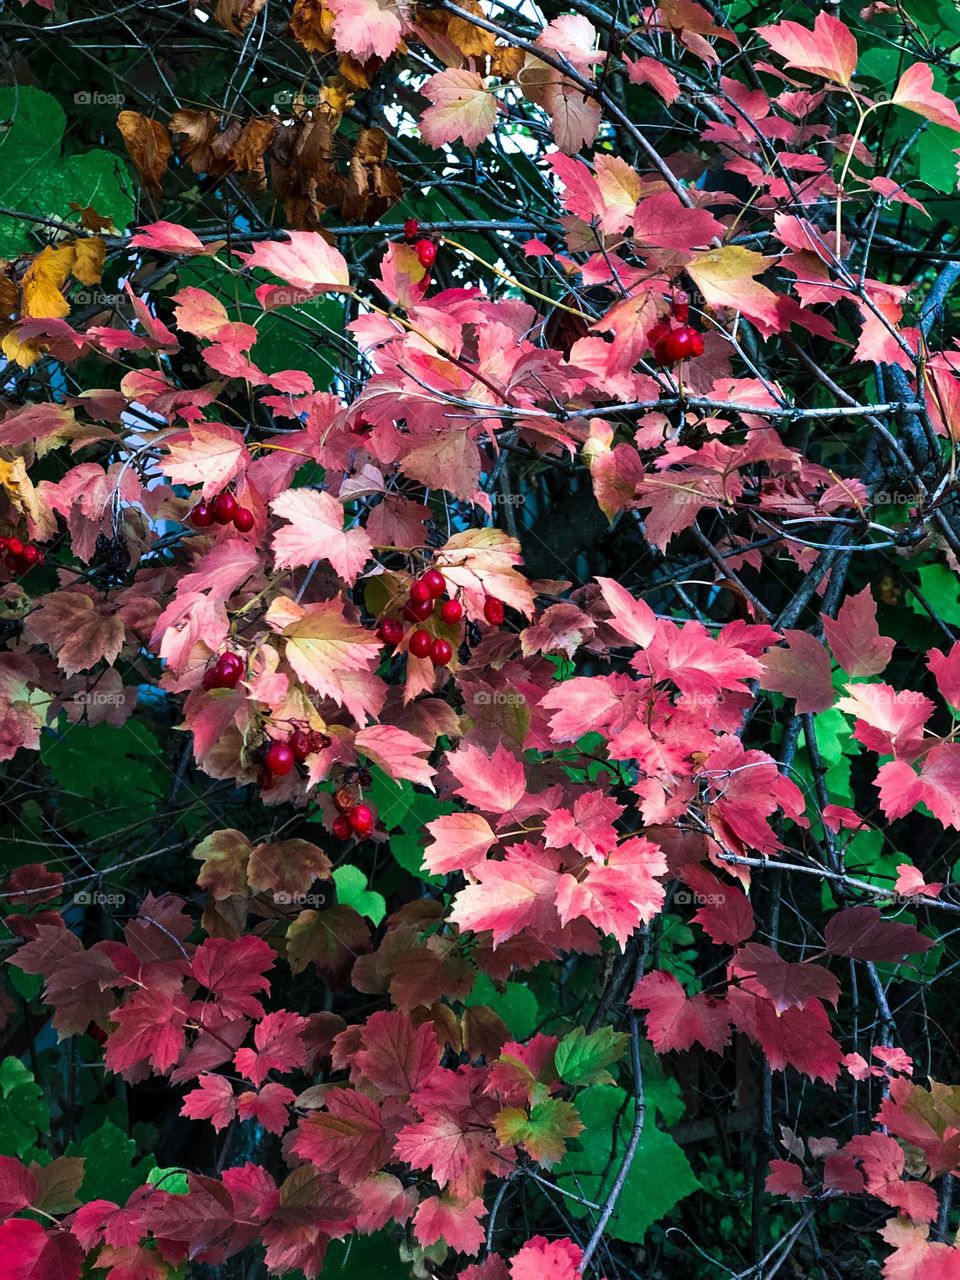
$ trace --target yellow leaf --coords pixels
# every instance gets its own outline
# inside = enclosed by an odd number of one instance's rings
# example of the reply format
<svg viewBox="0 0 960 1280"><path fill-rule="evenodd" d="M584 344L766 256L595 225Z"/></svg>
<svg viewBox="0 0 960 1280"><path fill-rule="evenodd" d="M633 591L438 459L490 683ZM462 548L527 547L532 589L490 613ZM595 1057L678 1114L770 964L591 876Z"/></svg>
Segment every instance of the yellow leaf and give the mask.
<svg viewBox="0 0 960 1280"><path fill-rule="evenodd" d="M60 318L69 314L70 307L61 290L72 270L75 254L73 244L65 244L56 248L48 246L34 260L22 279L22 316L34 318Z"/></svg>
<svg viewBox="0 0 960 1280"><path fill-rule="evenodd" d="M74 241L72 246L75 252L75 257L72 267L73 274L82 284L93 285L101 280L107 245L101 237L91 236Z"/></svg>
<svg viewBox="0 0 960 1280"><path fill-rule="evenodd" d="M707 306L722 307L741 312L765 334L778 331L782 327L777 316L777 295L755 278L775 263L776 259L764 257L761 253L734 245L725 246L696 254L686 270L701 291Z"/></svg>

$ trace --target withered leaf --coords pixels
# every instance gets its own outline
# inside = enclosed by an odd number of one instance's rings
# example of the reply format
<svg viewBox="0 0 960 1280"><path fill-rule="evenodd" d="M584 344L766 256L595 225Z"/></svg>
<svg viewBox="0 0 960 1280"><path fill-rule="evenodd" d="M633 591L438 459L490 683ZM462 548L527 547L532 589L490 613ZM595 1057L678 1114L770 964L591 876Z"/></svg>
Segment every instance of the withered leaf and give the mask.
<svg viewBox="0 0 960 1280"><path fill-rule="evenodd" d="M289 26L290 35L308 52L327 53L334 49L333 28L334 14L319 0L295 0Z"/></svg>
<svg viewBox="0 0 960 1280"><path fill-rule="evenodd" d="M242 35L245 29L253 19L264 7L266 0L218 0L214 16L216 21L227 30L233 34L238 36Z"/></svg>
<svg viewBox="0 0 960 1280"><path fill-rule="evenodd" d="M161 181L173 152L171 141L166 128L158 121L132 110L124 110L118 114L117 124L127 150L144 184L153 196L159 196L161 189Z"/></svg>

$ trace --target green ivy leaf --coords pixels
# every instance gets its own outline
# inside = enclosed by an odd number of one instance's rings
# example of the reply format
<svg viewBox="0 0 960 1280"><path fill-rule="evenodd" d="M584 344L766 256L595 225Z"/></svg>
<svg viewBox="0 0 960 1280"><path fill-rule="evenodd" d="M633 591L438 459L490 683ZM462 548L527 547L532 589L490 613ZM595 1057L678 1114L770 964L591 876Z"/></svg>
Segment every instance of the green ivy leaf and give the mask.
<svg viewBox="0 0 960 1280"><path fill-rule="evenodd" d="M105 149L64 156L60 154L66 127L66 115L54 97L28 84L0 89L0 166L5 174L7 189L2 202L47 218L60 217L76 223L76 216L69 205L93 206L100 215L111 218L119 231L126 229L133 217L132 187L127 166L115 152ZM6 218L0 224L0 257L12 257L39 248L30 235L30 223ZM15 179L15 201L11 193Z"/></svg>
<svg viewBox="0 0 960 1280"><path fill-rule="evenodd" d="M122 1205L137 1187L142 1186L155 1166L153 1156L147 1156L137 1161L137 1144L112 1122L108 1121L80 1142L71 1143L66 1150L68 1155L85 1157L85 1171L81 1192L84 1203L95 1199L106 1199Z"/></svg>
<svg viewBox="0 0 960 1280"><path fill-rule="evenodd" d="M368 889L367 875L359 868L350 864L334 869L332 874L337 888L338 902L354 909L358 914L367 917L375 926L381 922L386 912L386 902L382 895Z"/></svg>
<svg viewBox="0 0 960 1280"><path fill-rule="evenodd" d="M614 1084L614 1078L607 1068L622 1058L629 1041L628 1035L616 1032L610 1027L602 1027L592 1033L587 1033L583 1027L578 1027L560 1041L556 1049L555 1062L558 1073L564 1082L571 1085Z"/></svg>
<svg viewBox="0 0 960 1280"><path fill-rule="evenodd" d="M639 1145L609 1226L609 1233L618 1239L639 1244L650 1226L665 1216L680 1200L701 1186L679 1144L655 1124L655 1113L648 1110ZM601 1084L583 1092L577 1103L584 1129L576 1143L579 1149L569 1151L553 1174L559 1185L576 1195L601 1204L625 1150L633 1124L634 1103L622 1089ZM583 1217L589 1210L572 1200L565 1207L576 1216Z"/></svg>
<svg viewBox="0 0 960 1280"><path fill-rule="evenodd" d="M50 1116L43 1094L33 1075L16 1057L9 1056L0 1063L0 1154L19 1157L33 1147L40 1135L50 1132Z"/></svg>

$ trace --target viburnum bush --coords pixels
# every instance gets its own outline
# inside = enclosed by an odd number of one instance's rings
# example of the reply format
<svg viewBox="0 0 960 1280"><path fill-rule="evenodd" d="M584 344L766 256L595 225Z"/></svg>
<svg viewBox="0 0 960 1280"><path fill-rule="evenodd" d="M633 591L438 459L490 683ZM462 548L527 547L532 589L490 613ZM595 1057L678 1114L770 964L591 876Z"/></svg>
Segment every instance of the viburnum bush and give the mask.
<svg viewBox="0 0 960 1280"><path fill-rule="evenodd" d="M785 5L662 0L653 7L343 0L100 7L47 0L4 18L2 323L0 756L5 763L3 1060L0 1067L0 1276L14 1280L272 1275L557 1280L588 1276L959 1280L953 1179L960 1163L956 998L960 779L960 520L956 458L960 419L957 12L937 3Z"/></svg>

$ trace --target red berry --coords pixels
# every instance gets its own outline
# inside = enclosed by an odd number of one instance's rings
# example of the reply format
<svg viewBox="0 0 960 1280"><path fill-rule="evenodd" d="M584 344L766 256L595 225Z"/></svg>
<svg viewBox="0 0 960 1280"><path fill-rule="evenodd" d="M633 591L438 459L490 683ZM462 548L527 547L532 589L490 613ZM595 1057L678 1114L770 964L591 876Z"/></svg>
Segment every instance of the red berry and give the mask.
<svg viewBox="0 0 960 1280"><path fill-rule="evenodd" d="M411 602L415 604L421 604L432 601L434 595L425 579L422 578L412 581L409 591L409 597Z"/></svg>
<svg viewBox="0 0 960 1280"><path fill-rule="evenodd" d="M372 810L365 804L358 804L353 807L347 816L348 823L353 832L359 837L367 836L372 832L374 825L374 818Z"/></svg>
<svg viewBox="0 0 960 1280"><path fill-rule="evenodd" d="M427 587L432 598L437 599L446 591L446 582L441 572L435 568L431 568L424 573L421 580Z"/></svg>
<svg viewBox="0 0 960 1280"><path fill-rule="evenodd" d="M21 571L21 562L20 558L9 553L4 557L4 562L6 566L12 573L17 574Z"/></svg>
<svg viewBox="0 0 960 1280"><path fill-rule="evenodd" d="M17 536L11 536L8 540L6 549L9 557L13 557L16 561L23 555L24 549L24 544Z"/></svg>
<svg viewBox="0 0 960 1280"><path fill-rule="evenodd" d="M679 290L674 293L671 309L672 314L674 318L678 323L685 324L689 318L689 298L686 292L682 290Z"/></svg>
<svg viewBox="0 0 960 1280"><path fill-rule="evenodd" d="M383 644L394 647L400 643L403 637L404 629L398 619L384 618L377 630L377 635Z"/></svg>
<svg viewBox="0 0 960 1280"><path fill-rule="evenodd" d="M201 501L194 506L191 511L189 517L191 524L196 528L207 528L214 522L214 511L208 503Z"/></svg>
<svg viewBox="0 0 960 1280"><path fill-rule="evenodd" d="M701 334L695 330L691 330L691 342L690 357L695 358L702 356L704 352L704 340Z"/></svg>
<svg viewBox="0 0 960 1280"><path fill-rule="evenodd" d="M409 650L412 655L418 658L425 658L431 651L433 640L428 632L422 629L414 632L411 636L409 642Z"/></svg>
<svg viewBox="0 0 960 1280"><path fill-rule="evenodd" d="M673 365L689 357L692 353L693 339L697 332L688 326L683 326L674 329L658 343L654 353L659 363L665 365Z"/></svg>
<svg viewBox="0 0 960 1280"><path fill-rule="evenodd" d="M310 753L310 742L307 733L302 730L298 729L293 732L288 740L288 745L296 762L303 762Z"/></svg>
<svg viewBox="0 0 960 1280"><path fill-rule="evenodd" d="M447 640L441 638L437 638L433 640L430 651L430 656L432 663L436 666L446 666L451 660L453 653L452 647Z"/></svg>
<svg viewBox="0 0 960 1280"><path fill-rule="evenodd" d="M219 678L215 666L211 666L204 671L202 679L202 688L207 691L220 687L218 682Z"/></svg>
<svg viewBox="0 0 960 1280"><path fill-rule="evenodd" d="M437 256L437 246L432 240L422 239L417 242L416 247L417 256L420 263L424 268L429 269L433 266Z"/></svg>
<svg viewBox="0 0 960 1280"><path fill-rule="evenodd" d="M411 217L404 222L403 227L403 231L405 239L411 242L417 239L419 232L419 221L415 218Z"/></svg>
<svg viewBox="0 0 960 1280"><path fill-rule="evenodd" d="M264 763L269 773L275 776L283 776L290 773L294 765L294 756L290 747L285 743L275 741L269 747L264 757Z"/></svg>
<svg viewBox="0 0 960 1280"><path fill-rule="evenodd" d="M427 600L418 603L411 601L406 604L403 609L403 615L408 621L415 622L423 622L432 614L434 601L429 596Z"/></svg>
<svg viewBox="0 0 960 1280"><path fill-rule="evenodd" d="M459 622L463 616L463 607L460 601L456 599L452 599L444 602L440 607L439 613L442 621L446 623L453 624Z"/></svg>
<svg viewBox="0 0 960 1280"><path fill-rule="evenodd" d="M43 559L43 555L39 548L32 544L27 544L24 549L20 559L25 571L42 563Z"/></svg>
<svg viewBox="0 0 960 1280"><path fill-rule="evenodd" d="M244 674L246 667L244 660L241 656L231 651L226 651L219 656L216 664L220 675L233 679L238 679Z"/></svg>
<svg viewBox="0 0 960 1280"><path fill-rule="evenodd" d="M232 522L239 508L239 504L233 494L228 491L224 491L217 496L213 504L213 514L217 524L226 525Z"/></svg>
<svg viewBox="0 0 960 1280"><path fill-rule="evenodd" d="M331 744L330 738L326 735L317 730L310 730L308 733L309 749L311 753L317 753L325 749Z"/></svg>
<svg viewBox="0 0 960 1280"><path fill-rule="evenodd" d="M352 834L351 824L346 816L341 814L333 821L332 828L332 832L335 837L341 840L348 840Z"/></svg>
<svg viewBox="0 0 960 1280"><path fill-rule="evenodd" d="M243 533L248 532L254 527L255 520L253 514L248 508L242 507L238 507L233 517L233 524L238 531Z"/></svg>
<svg viewBox="0 0 960 1280"><path fill-rule="evenodd" d="M487 622L493 625L498 626L503 623L505 616L505 608L503 602L493 597L487 597L484 604L484 616Z"/></svg>

